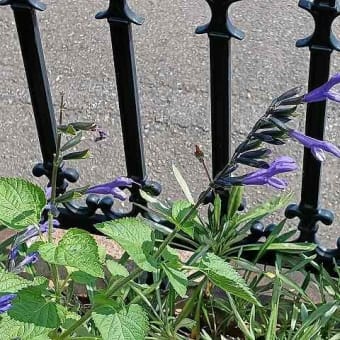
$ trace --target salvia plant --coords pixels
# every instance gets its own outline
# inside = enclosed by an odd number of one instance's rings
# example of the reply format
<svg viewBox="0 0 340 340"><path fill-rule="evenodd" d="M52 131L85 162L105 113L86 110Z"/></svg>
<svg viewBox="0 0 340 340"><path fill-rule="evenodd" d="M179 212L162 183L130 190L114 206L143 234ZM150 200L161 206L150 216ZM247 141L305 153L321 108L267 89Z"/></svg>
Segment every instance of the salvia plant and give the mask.
<svg viewBox="0 0 340 340"><path fill-rule="evenodd" d="M325 152L340 158L340 149L333 144L306 136L291 127L298 105L327 99L340 101L340 95L334 91L334 85L340 82L339 73L326 84L305 95L300 95L301 88L295 88L274 99L266 111L235 150L230 162L212 179L202 150L196 145L195 155L208 177L209 185L195 201L185 181L176 167L172 168L185 199L165 203L141 190L141 196L148 204L140 207L145 213L135 218L121 218L97 224L96 229L124 249L124 254L119 258L112 258L89 232L75 228L68 229L58 241L54 232L60 225L58 219L60 205L79 198L86 194L111 195L122 202L129 197L124 189L141 184L132 179L120 176L109 183L58 192L58 171L65 161L88 158L89 150L74 151L86 133L96 133L95 141L106 139L107 133L92 123L79 122L66 124L62 121L64 105L62 99L57 137L57 147L49 184L44 190L29 181L18 178L0 178L0 218L2 229L11 229L14 234L0 244L0 338L5 340L82 339L126 340L159 339L295 339L340 339L340 269L334 263L334 275L330 275L317 261L313 254L314 244L293 242L295 231L289 231L284 220L264 227L261 221L287 205L291 195L284 194L248 210L244 208L243 191L248 185L268 185L281 190L289 185L280 175L296 170L298 166L293 158L283 155L271 160L271 145L284 145L288 139L293 139L309 149L318 161L325 161ZM263 259L269 265L260 265Z"/></svg>

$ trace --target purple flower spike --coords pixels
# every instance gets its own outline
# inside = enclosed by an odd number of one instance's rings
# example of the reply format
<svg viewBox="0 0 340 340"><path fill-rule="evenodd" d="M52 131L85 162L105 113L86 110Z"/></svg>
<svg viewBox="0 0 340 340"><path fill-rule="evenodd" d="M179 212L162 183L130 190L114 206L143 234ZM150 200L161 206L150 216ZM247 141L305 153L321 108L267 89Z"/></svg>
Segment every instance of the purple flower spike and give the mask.
<svg viewBox="0 0 340 340"><path fill-rule="evenodd" d="M294 130L290 130L289 135L298 141L307 148L309 148L314 157L321 162L325 160L325 156L324 151L325 151L332 154L337 157L340 158L340 150L338 147L331 143L327 141L321 141L317 139L307 136L298 131Z"/></svg>
<svg viewBox="0 0 340 340"><path fill-rule="evenodd" d="M332 89L336 84L340 83L340 73L336 73L333 77L332 76L328 82L306 94L303 99L304 102L308 103L324 101L324 100L329 99L338 102L340 102L340 93L336 92Z"/></svg>
<svg viewBox="0 0 340 340"><path fill-rule="evenodd" d="M38 252L34 252L29 254L18 264L12 270L13 273L19 273L23 271L24 267L35 263L38 261L39 257L39 253Z"/></svg>
<svg viewBox="0 0 340 340"><path fill-rule="evenodd" d="M11 304L12 300L17 296L14 294L6 294L8 295L1 296L0 299L0 314L5 312L9 310L10 309L12 305Z"/></svg>
<svg viewBox="0 0 340 340"><path fill-rule="evenodd" d="M87 191L88 194L92 193L97 194L110 194L114 197L122 201L124 201L127 197L123 190L120 189L120 187L131 187L133 183L134 184L138 184L131 179L126 177L117 177L114 181L102 184L96 186L90 187Z"/></svg>
<svg viewBox="0 0 340 340"><path fill-rule="evenodd" d="M287 186L287 182L274 176L278 174L293 171L297 169L297 165L293 159L287 156L282 156L277 159L273 162L271 164L268 169L262 169L251 173L245 176L242 180L242 184L247 185L261 185L268 184L278 189L285 189Z"/></svg>
<svg viewBox="0 0 340 340"><path fill-rule="evenodd" d="M25 232L17 238L16 243L16 244L20 244L25 242L34 237L38 236L40 231L42 234L47 232L48 230L48 221L46 221L44 222L39 224L39 229L38 227L33 225L28 227L27 228ZM53 219L53 227L59 227L60 225L59 221L55 219Z"/></svg>
<svg viewBox="0 0 340 340"><path fill-rule="evenodd" d="M18 254L18 250L17 246L14 246L14 247L10 249L8 256L8 259L11 261L15 261L16 257L17 259Z"/></svg>

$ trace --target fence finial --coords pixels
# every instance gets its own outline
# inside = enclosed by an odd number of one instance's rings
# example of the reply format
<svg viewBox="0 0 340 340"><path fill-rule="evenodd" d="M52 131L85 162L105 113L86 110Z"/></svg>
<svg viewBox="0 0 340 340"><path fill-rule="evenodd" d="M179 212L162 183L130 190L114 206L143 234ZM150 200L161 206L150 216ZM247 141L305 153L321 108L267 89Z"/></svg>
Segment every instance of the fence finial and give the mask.
<svg viewBox="0 0 340 340"><path fill-rule="evenodd" d="M211 21L207 25L199 26L196 30L196 34L206 34L212 35L229 38L232 37L241 40L244 38L244 33L240 30L235 27L231 22L228 16L228 12L229 8L232 4L242 0L206 0L211 9L212 13Z"/></svg>
<svg viewBox="0 0 340 340"><path fill-rule="evenodd" d="M43 3L38 0L1 0L0 2L0 6L4 6L9 5L13 8L24 8L35 9L40 11L44 11L47 7L46 4Z"/></svg>
<svg viewBox="0 0 340 340"><path fill-rule="evenodd" d="M315 24L315 29L313 33L306 38L301 39L296 42L296 47L301 47L320 48L324 49L340 51L340 41L336 38L331 29L333 21L340 15L340 6L339 1L331 0L299 0L299 7L309 12L313 17Z"/></svg>
<svg viewBox="0 0 340 340"><path fill-rule="evenodd" d="M143 18L135 14L129 7L126 1L127 0L110 0L109 7L106 11L103 11L96 14L95 18L98 19L108 19L109 21L113 21L133 23L139 25L140 25L144 22Z"/></svg>

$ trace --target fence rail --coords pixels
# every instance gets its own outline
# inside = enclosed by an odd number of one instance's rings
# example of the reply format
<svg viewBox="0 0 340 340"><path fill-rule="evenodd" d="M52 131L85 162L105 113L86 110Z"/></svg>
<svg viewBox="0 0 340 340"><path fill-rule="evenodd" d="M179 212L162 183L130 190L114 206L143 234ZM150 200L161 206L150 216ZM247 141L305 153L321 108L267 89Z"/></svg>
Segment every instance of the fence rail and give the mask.
<svg viewBox="0 0 340 340"><path fill-rule="evenodd" d="M108 9L95 15L97 19L107 19L110 28L124 146L127 174L142 185L144 189L157 196L161 191L161 187L158 183L147 180L141 126L141 120L132 31L131 24L141 25L143 20L132 11L125 0L110 0ZM231 152L231 38L242 40L245 34L232 25L228 12L230 5L240 0L206 0L211 10L211 22L196 29L197 34L208 34L210 45L212 166L214 177L229 160ZM33 175L51 177L51 164L56 148L56 126L37 18L37 11L44 11L47 7L38 0L1 0L0 6L10 5L13 10L33 108L43 161L33 168ZM311 14L315 22L315 31L308 37L297 41L296 47L309 47L310 53L309 80L308 87L310 91L328 80L332 51L340 51L340 43L332 33L332 23L340 13L340 3L334 0L299 0L299 6ZM299 242L318 242L316 237L319 222L330 226L334 219L333 213L319 206L321 163L314 159L309 149L304 149L301 200L299 204L293 204L287 207L285 214L288 219L298 217ZM88 195L85 206L80 206L76 203L68 204L61 210L60 220L64 227L79 226L94 233L93 224L100 221L123 217L112 210L113 198ZM322 140L324 136L326 105L326 101L308 104L306 116L306 135ZM331 270L335 260L340 264L340 237L336 249L326 249L320 246L316 249L318 260ZM64 192L69 182L76 182L79 176L76 170L62 167L58 174L58 193ZM257 241L262 237L268 236L268 230L255 225L248 240L252 242ZM139 194L137 186L131 189L131 201L146 204ZM123 216L134 216L142 211L135 205L131 212Z"/></svg>

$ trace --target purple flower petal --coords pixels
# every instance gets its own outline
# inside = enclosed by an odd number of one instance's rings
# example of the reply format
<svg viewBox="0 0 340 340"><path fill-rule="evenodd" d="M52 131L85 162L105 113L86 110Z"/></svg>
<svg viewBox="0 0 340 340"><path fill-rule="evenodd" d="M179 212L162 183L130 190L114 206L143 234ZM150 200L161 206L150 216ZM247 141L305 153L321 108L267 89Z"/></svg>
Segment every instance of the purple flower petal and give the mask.
<svg viewBox="0 0 340 340"><path fill-rule="evenodd" d="M282 190L286 188L287 186L287 182L283 180L276 177L272 177L268 179L268 184L278 189Z"/></svg>
<svg viewBox="0 0 340 340"><path fill-rule="evenodd" d="M285 189L287 185L286 182L274 176L281 173L293 171L297 169L297 164L296 166L295 160L287 156L282 156L273 161L270 165L268 169L262 169L258 171L253 172L245 176L242 180L242 184L247 185L259 185L268 184L276 188L281 189Z"/></svg>
<svg viewBox="0 0 340 340"><path fill-rule="evenodd" d="M316 159L322 162L325 158L321 153L321 150L328 152L339 158L340 158L340 149L336 146L328 141L324 141L313 138L309 136L307 136L298 131L294 130L290 130L289 135L298 141L307 148L309 148Z"/></svg>
<svg viewBox="0 0 340 340"><path fill-rule="evenodd" d="M124 187L131 187L132 184L138 184L131 179L126 177L117 177L114 181L98 185L91 187L87 190L87 193L104 194L110 194L117 198L121 200L125 200L127 197L125 193L119 188Z"/></svg>
<svg viewBox="0 0 340 340"><path fill-rule="evenodd" d="M14 261L17 258L18 254L18 248L19 247L15 246L14 247L10 249L8 256L8 258L10 261Z"/></svg>
<svg viewBox="0 0 340 340"><path fill-rule="evenodd" d="M113 196L118 199L122 201L125 201L127 198L127 196L124 191L118 188L113 188L111 193L112 193Z"/></svg>
<svg viewBox="0 0 340 340"><path fill-rule="evenodd" d="M52 191L52 187L48 186L46 187L45 188L45 196L47 200L50 200L51 199Z"/></svg>
<svg viewBox="0 0 340 340"><path fill-rule="evenodd" d="M113 190L108 186L99 185L97 186L91 187L85 192L88 194L92 193L97 194L111 194L111 190Z"/></svg>
<svg viewBox="0 0 340 340"><path fill-rule="evenodd" d="M273 162L267 170L268 172L273 174L274 175L281 173L283 173L296 170L297 169L297 165L295 161L295 160L290 157L286 156L281 156L283 157L280 157Z"/></svg>
<svg viewBox="0 0 340 340"><path fill-rule="evenodd" d="M0 314L5 312L9 310L10 309L12 305L11 304L12 300L16 297L16 294L6 294L8 295L1 296L0 299Z"/></svg>
<svg viewBox="0 0 340 340"><path fill-rule="evenodd" d="M309 103L323 101L327 99L333 100L339 102L340 102L340 94L331 89L337 84L340 83L340 73L338 73L331 77L330 80L321 86L311 91L305 95L303 101Z"/></svg>
<svg viewBox="0 0 340 340"><path fill-rule="evenodd" d="M339 158L340 158L340 149L338 147L331 143L327 141L323 141L324 151L328 152Z"/></svg>
<svg viewBox="0 0 340 340"><path fill-rule="evenodd" d="M33 264L37 262L39 258L39 254L38 252L34 252L29 254L18 264L18 267L22 267L28 265Z"/></svg>
<svg viewBox="0 0 340 340"><path fill-rule="evenodd" d="M327 98L336 102L340 102L340 93L338 93L333 91L329 91L328 96L327 94Z"/></svg>
<svg viewBox="0 0 340 340"><path fill-rule="evenodd" d="M321 162L323 162L326 158L324 151L320 148L316 147L312 147L311 150L312 155L313 153L314 158L320 161Z"/></svg>

